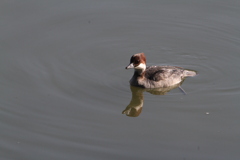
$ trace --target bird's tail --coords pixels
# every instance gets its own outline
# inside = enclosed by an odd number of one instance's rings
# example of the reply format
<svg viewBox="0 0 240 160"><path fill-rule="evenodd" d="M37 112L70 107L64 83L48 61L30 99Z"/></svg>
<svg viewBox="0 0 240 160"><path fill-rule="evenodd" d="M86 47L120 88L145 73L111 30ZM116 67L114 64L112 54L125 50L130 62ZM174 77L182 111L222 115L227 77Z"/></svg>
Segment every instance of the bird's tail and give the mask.
<svg viewBox="0 0 240 160"><path fill-rule="evenodd" d="M184 70L183 75L184 73L184 77L192 77L196 75L197 73L194 71L188 70Z"/></svg>

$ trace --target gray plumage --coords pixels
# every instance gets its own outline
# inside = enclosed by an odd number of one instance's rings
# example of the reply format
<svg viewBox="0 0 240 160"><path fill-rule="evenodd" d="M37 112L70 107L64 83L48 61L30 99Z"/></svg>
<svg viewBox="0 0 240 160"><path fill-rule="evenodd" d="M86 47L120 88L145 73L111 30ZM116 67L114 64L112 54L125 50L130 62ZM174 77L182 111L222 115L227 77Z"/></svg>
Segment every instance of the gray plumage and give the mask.
<svg viewBox="0 0 240 160"><path fill-rule="evenodd" d="M146 88L155 88L168 87L179 84L180 82L184 80L185 77L194 76L196 75L196 72L194 71L187 70L180 67L170 66L150 66L146 67L146 58L144 54L145 53L140 53L133 55L131 58L130 63L126 68L126 69L133 68L135 69L134 74L130 81L130 85Z"/></svg>

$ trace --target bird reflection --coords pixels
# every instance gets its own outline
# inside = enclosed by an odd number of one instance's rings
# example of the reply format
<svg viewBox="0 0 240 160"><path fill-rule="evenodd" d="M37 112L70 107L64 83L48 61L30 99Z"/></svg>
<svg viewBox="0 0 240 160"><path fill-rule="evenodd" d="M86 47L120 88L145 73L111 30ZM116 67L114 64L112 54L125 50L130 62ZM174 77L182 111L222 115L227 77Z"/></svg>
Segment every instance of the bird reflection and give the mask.
<svg viewBox="0 0 240 160"><path fill-rule="evenodd" d="M165 88L157 88L151 89L141 88L133 86L130 86L130 87L132 94L132 98L129 104L122 112L122 114L126 114L127 116L134 117L138 117L141 113L143 105L144 98L143 96L143 92L148 92L154 95L164 95L171 90L178 87L185 93L183 89L179 86L181 85L179 84L173 86Z"/></svg>

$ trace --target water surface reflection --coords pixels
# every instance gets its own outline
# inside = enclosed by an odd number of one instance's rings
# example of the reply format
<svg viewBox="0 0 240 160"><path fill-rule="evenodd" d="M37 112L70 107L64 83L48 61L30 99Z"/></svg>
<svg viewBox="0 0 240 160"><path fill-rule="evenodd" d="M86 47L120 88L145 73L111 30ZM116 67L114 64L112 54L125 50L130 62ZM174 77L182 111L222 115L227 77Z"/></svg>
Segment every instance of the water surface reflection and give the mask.
<svg viewBox="0 0 240 160"><path fill-rule="evenodd" d="M130 84L130 88L132 93L132 98L129 104L122 112L122 114L126 114L127 116L134 117L138 117L141 113L143 105L144 100L143 93L144 92L148 92L154 95L164 95L171 90L175 88L180 87L180 86L182 83L169 87L163 88L159 88L149 89L143 88L132 86Z"/></svg>

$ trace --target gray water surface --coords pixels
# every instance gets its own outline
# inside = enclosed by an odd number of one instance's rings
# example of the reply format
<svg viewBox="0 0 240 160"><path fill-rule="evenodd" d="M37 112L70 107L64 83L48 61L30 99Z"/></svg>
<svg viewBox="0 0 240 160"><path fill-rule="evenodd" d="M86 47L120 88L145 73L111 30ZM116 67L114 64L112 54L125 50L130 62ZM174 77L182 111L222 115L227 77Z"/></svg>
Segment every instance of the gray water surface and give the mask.
<svg viewBox="0 0 240 160"><path fill-rule="evenodd" d="M240 2L232 0L194 1L190 0L178 1L142 1L91 0L85 1L30 1L26 0L18 1L0 1L1 24L0 29L1 52L0 57L0 140L0 160L41 160L45 159L58 160L120 160L124 159L205 160L240 160L240 135L240 108L239 104L240 92ZM125 70L131 56L140 52L144 52L147 58L147 65L173 65L195 70L199 73L196 77L187 78L182 85L187 94L183 94L178 88L171 90L163 95L152 94L146 91L141 91L143 106L138 116L130 117L122 114L132 99L132 93L128 82L134 70Z"/></svg>

